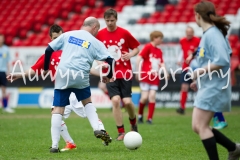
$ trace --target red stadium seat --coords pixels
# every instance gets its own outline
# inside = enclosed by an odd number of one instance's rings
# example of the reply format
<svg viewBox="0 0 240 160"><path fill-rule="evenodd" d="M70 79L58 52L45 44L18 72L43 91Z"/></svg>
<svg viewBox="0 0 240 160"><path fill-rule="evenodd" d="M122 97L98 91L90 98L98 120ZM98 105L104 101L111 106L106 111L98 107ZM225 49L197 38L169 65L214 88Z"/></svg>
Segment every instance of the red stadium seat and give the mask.
<svg viewBox="0 0 240 160"><path fill-rule="evenodd" d="M26 38L27 32L27 30L25 29L21 30L19 33L19 37L23 39Z"/></svg>
<svg viewBox="0 0 240 160"><path fill-rule="evenodd" d="M237 45L238 40L239 40L237 35L230 35L229 37L229 41L231 45L232 43L232 47L235 47L236 43Z"/></svg>
<svg viewBox="0 0 240 160"><path fill-rule="evenodd" d="M40 32L41 30L41 28L42 24L40 23L36 23L38 24L35 24L33 28L35 32Z"/></svg>
<svg viewBox="0 0 240 160"><path fill-rule="evenodd" d="M68 16L69 12L67 11L63 11L61 14L61 18L66 19L68 19Z"/></svg>
<svg viewBox="0 0 240 160"><path fill-rule="evenodd" d="M147 18L147 23L153 23L154 24L159 22L158 18L152 17L148 19Z"/></svg>
<svg viewBox="0 0 240 160"><path fill-rule="evenodd" d="M78 13L81 13L82 7L82 5L80 4L76 4L78 5L74 6L74 11Z"/></svg>
<svg viewBox="0 0 240 160"><path fill-rule="evenodd" d="M154 12L151 17L154 18L159 19L161 15L161 12Z"/></svg>
<svg viewBox="0 0 240 160"><path fill-rule="evenodd" d="M142 18L136 22L140 24L145 24L147 21L147 19L143 18Z"/></svg>

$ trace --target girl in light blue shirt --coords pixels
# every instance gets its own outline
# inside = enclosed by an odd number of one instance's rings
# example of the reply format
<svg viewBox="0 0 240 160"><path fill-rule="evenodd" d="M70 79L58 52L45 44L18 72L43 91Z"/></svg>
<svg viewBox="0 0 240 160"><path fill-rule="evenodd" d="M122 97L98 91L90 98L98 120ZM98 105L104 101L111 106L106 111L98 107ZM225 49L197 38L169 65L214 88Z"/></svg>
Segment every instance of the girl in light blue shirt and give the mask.
<svg viewBox="0 0 240 160"><path fill-rule="evenodd" d="M230 58L231 50L228 42L226 38L227 32L230 26L230 22L223 17L216 15L215 7L212 2L208 1L203 1L196 4L194 8L195 12L195 16L196 22L203 30L203 34L197 53L197 61L199 68L194 71L194 77L195 81L191 84L191 88L198 91L195 99L193 112L192 117L192 127L194 131L199 135L206 150L208 155L209 159L214 160L219 160L216 143L218 143L227 149L229 153L228 160L235 160L239 159L240 155L240 144L237 144L228 139L228 138L217 130L213 129L209 126L211 120L215 112L219 112L230 111L231 107L231 95L230 72Z"/></svg>

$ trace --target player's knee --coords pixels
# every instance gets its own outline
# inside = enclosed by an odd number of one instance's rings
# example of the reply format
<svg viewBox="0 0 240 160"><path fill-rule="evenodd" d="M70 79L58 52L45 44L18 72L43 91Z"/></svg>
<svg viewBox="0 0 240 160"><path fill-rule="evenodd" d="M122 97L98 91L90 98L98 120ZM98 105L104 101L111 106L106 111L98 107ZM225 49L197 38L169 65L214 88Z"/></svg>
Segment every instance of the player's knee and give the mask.
<svg viewBox="0 0 240 160"><path fill-rule="evenodd" d="M155 96L150 96L149 98L149 102L154 103L155 103Z"/></svg>
<svg viewBox="0 0 240 160"><path fill-rule="evenodd" d="M140 102L144 104L146 103L148 99L146 98L148 97L141 97Z"/></svg>
<svg viewBox="0 0 240 160"><path fill-rule="evenodd" d="M123 99L124 106L128 106L132 105L132 103L131 99Z"/></svg>
<svg viewBox="0 0 240 160"><path fill-rule="evenodd" d="M119 96L115 96L111 98L111 100L114 106L116 106L120 104L120 100L121 100Z"/></svg>
<svg viewBox="0 0 240 160"><path fill-rule="evenodd" d="M198 134L199 132L199 126L196 124L192 124L192 130L196 133Z"/></svg>

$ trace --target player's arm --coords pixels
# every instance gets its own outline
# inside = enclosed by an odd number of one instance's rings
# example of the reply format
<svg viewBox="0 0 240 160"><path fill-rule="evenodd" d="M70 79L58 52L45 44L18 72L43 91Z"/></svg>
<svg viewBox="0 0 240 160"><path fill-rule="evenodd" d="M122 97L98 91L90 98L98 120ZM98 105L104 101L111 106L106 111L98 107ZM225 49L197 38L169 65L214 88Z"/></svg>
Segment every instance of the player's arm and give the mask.
<svg viewBox="0 0 240 160"><path fill-rule="evenodd" d="M6 77L9 82L12 82L16 80L21 78L25 77L29 78L28 77L36 74L36 73L31 67L30 69L24 72L25 73L13 74L8 74L7 77Z"/></svg>
<svg viewBox="0 0 240 160"><path fill-rule="evenodd" d="M199 76L207 73L211 73L213 71L217 71L221 69L225 66L230 66L230 61L229 54L226 54L225 49L223 46L218 44L217 42L218 42L217 38L211 38L211 41L210 38L208 42L207 42L209 46L209 51L211 59L210 63L209 64L201 68L196 69L194 72L194 79L195 79ZM204 50L203 53L204 54L206 54Z"/></svg>
<svg viewBox="0 0 240 160"><path fill-rule="evenodd" d="M50 59L52 55L52 54L54 51L51 47L49 44L45 51L44 67L44 71L50 70L49 69Z"/></svg>
<svg viewBox="0 0 240 160"><path fill-rule="evenodd" d="M170 77L170 76L167 70L164 62L162 62L161 64L160 62L160 67L164 72L164 78L165 76L168 80Z"/></svg>
<svg viewBox="0 0 240 160"><path fill-rule="evenodd" d="M98 76L99 78L100 75L99 70L95 69L96 68L91 68L90 73L91 75Z"/></svg>
<svg viewBox="0 0 240 160"><path fill-rule="evenodd" d="M126 39L128 43L128 47L133 51L129 52L122 52L126 54L121 55L123 56L121 57L125 60L128 60L132 57L136 56L139 52L140 51L138 47L140 44L127 30L125 37L126 35Z"/></svg>
<svg viewBox="0 0 240 160"><path fill-rule="evenodd" d="M97 39L96 44L94 55L94 59L100 61L104 61L110 66L109 69L108 75L106 77L110 79L113 77L113 70L114 60L113 58L103 43L98 40Z"/></svg>
<svg viewBox="0 0 240 160"><path fill-rule="evenodd" d="M63 43L64 45L64 33L57 38L51 42L49 44L45 51L44 67L44 71L50 70L49 69L50 59L54 51L56 51L62 49Z"/></svg>

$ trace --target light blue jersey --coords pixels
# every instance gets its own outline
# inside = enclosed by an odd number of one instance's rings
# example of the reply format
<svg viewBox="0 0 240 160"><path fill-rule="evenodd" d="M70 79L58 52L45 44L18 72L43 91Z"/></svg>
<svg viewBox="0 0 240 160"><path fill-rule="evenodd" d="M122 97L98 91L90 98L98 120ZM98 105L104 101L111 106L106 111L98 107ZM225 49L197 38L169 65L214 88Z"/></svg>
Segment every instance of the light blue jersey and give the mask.
<svg viewBox="0 0 240 160"><path fill-rule="evenodd" d="M103 61L112 56L110 54L107 50L103 43L98 40L92 35L89 32L82 30L73 31L67 32L61 35L53 41L48 44L54 50L62 50L61 60L58 66L56 78L55 83L55 89L59 89L72 88L82 89L90 86L89 81L89 75L92 64L94 60Z"/></svg>
<svg viewBox="0 0 240 160"><path fill-rule="evenodd" d="M7 72L8 68L8 64L10 60L10 56L9 49L6 45L2 45L4 46L0 47L0 72Z"/></svg>
<svg viewBox="0 0 240 160"><path fill-rule="evenodd" d="M231 95L230 72L230 59L231 49L227 39L223 35L218 28L214 26L210 28L203 34L198 50L197 56L198 68L202 68L208 65L208 62L215 65L222 66L221 71L222 69L222 76L219 70L212 74L212 80L209 76L209 73L200 78L200 84L198 84L198 90L197 95L195 99L194 106L201 109L215 112L219 112L230 111L231 107ZM216 74L218 73L220 77Z"/></svg>

